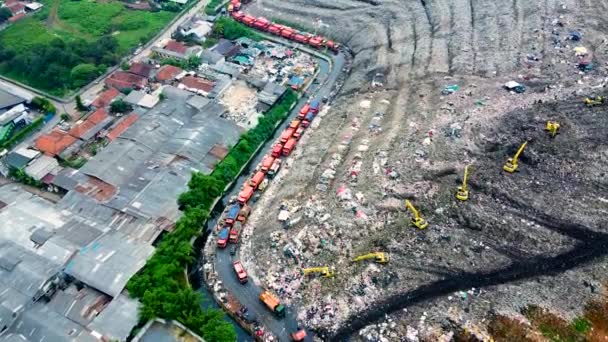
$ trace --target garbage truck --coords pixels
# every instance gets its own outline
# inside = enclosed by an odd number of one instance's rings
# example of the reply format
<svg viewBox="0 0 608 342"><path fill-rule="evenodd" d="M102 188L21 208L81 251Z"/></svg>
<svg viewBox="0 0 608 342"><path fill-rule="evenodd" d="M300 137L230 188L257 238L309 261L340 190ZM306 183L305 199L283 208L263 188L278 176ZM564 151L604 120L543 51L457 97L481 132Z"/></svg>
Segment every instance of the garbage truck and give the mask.
<svg viewBox="0 0 608 342"><path fill-rule="evenodd" d="M265 291L260 294L259 298L267 307L269 309L278 317L280 318L285 316L285 306L281 304L280 304L279 300L271 293L269 291Z"/></svg>

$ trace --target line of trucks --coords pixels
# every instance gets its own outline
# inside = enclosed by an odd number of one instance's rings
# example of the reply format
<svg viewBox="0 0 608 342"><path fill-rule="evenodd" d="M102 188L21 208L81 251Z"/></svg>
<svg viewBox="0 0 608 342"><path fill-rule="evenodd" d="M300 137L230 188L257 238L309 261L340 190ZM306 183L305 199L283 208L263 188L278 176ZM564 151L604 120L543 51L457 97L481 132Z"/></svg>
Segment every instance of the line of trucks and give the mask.
<svg viewBox="0 0 608 342"><path fill-rule="evenodd" d="M326 48L335 52L339 50L339 44L333 41L317 35L313 35L306 32L302 32L288 26L270 22L269 20L263 17L255 17L244 13L240 11L241 3L239 0L232 0L228 6L228 11L235 20L255 29L272 34L273 35L291 40L301 44L305 44L317 49Z"/></svg>
<svg viewBox="0 0 608 342"><path fill-rule="evenodd" d="M296 146L297 142L319 111L321 107L321 102L313 98L301 108L296 119L292 120L273 147L271 153L265 156L251 178L246 181L235 202L227 208L220 223L221 228L217 237L217 247L224 249L230 243L235 245L234 250L239 241L239 236L252 208L246 204L250 201L255 202L255 195L259 195L266 187L270 179L274 178L280 168L282 161L280 157L288 157ZM268 291L263 291L259 298L262 303L278 317L285 317L285 308L273 294ZM248 280L247 273L239 260L233 262L233 268L239 282L244 285ZM306 334L304 330L300 330L291 334L292 341L304 341Z"/></svg>

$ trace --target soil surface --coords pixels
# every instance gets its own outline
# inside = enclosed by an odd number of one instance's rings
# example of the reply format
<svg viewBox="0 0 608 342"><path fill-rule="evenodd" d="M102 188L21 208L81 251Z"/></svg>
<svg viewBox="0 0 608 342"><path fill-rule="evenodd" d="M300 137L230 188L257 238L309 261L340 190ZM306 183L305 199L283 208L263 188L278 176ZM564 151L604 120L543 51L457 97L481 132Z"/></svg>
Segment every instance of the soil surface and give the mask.
<svg viewBox="0 0 608 342"><path fill-rule="evenodd" d="M504 3L487 0L354 1L344 0L259 0L245 9L248 13L287 20L331 36L353 50L353 68L339 95L325 107L257 204L249 220L252 238L242 246L241 255L249 272L299 310L299 319L325 339L340 340L349 337L371 341L425 339L450 340L450 325L464 326L474 321L483 331L484 321L493 312L517 315L525 305L539 304L572 319L581 312L583 303L600 291L600 283L605 282L608 247L608 111L605 106L587 107L582 103L586 95L603 95L606 78L606 1L512 1ZM410 199L430 225L424 231L412 227L403 200ZM391 261L385 265L349 261L355 256L375 251L388 252ZM464 166L470 164L469 201L461 202L453 196L462 179ZM336 272L333 278L301 276L302 267L332 266ZM519 160L518 172L508 173L501 168L524 141L528 142ZM524 84L526 91L520 94L506 90L502 85L511 80ZM560 122L559 134L552 138L544 129L548 119ZM281 210L289 211L290 228L276 220ZM586 47L587 53L577 56L574 47ZM591 70L581 71L580 62L591 63ZM583 34L581 40L573 40L573 31ZM453 84L452 93L441 90Z"/></svg>

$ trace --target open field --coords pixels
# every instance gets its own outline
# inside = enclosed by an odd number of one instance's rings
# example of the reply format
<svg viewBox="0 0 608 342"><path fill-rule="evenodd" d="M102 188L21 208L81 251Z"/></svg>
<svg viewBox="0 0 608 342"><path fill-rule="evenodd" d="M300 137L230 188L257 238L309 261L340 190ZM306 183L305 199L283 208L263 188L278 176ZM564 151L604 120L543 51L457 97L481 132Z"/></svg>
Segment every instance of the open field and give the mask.
<svg viewBox="0 0 608 342"><path fill-rule="evenodd" d="M42 2L46 5L41 11L12 25L0 32L0 73L35 87L61 96L83 85L105 71L107 67L116 63L120 57L130 52L139 45L148 41L170 21L177 13L163 11L155 12L137 11L126 9L122 3L115 1L105 2L48 0ZM93 66L85 68L87 72L83 75L71 75L72 69L81 63ZM26 67L25 61L31 61L34 66L39 62L51 71L43 71ZM61 48L67 55L63 58L53 59L53 47ZM49 78L57 80L51 82Z"/></svg>
<svg viewBox="0 0 608 342"><path fill-rule="evenodd" d="M504 5L488 0L458 1L268 1L260 0L246 12L267 17L322 19L324 32L349 46L354 54L353 69L341 92L304 138L275 181L268 188L250 218L253 242L243 245L241 255L249 272L299 310L299 319L328 339L337 340L353 334L360 340L391 341L407 336L447 336L473 321L484 329L491 312L519 317L527 305L538 305L557 313L569 322L582 315L584 303L597 294L606 279L608 232L606 188L608 119L606 107L586 107L582 101L586 95L602 93L606 80L606 26L599 8L608 8L608 2L546 1L542 2L514 1ZM411 227L402 202L409 198L431 224L424 232ZM388 265L349 262L354 256L372 251L387 251L392 258ZM471 164L470 199L461 203L453 197L467 164ZM501 168L523 141L528 141L517 174L505 173ZM335 278L302 278L301 267L335 266ZM574 47L587 47L595 69L585 73L578 70ZM291 210L291 218L303 218L286 231L276 219L281 207ZM543 130L547 119L561 122L561 132L553 139ZM510 93L501 86L512 79L527 86L525 94ZM455 83L461 87L452 95L441 95L442 88ZM384 76L384 86L373 88L370 82L379 73ZM581 42L568 39L572 30L584 33ZM285 258L286 249L298 258ZM388 313L390 321L377 325ZM536 315L522 318L535 323Z"/></svg>

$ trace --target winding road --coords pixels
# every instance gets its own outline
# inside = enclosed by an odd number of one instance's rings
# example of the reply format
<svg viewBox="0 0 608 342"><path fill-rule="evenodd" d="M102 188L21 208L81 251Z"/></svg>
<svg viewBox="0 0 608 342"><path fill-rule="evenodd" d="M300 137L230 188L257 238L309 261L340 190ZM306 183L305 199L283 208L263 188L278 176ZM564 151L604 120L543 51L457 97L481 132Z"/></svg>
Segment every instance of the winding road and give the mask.
<svg viewBox="0 0 608 342"><path fill-rule="evenodd" d="M295 310L287 306L286 317L278 319L257 299L262 290L257 280L250 277L249 282L243 285L237 281L232 265L233 261L238 260L238 254L232 257L229 252L229 248L216 250L216 256L214 262L214 267L226 290L232 294L265 329L278 337L280 341L290 341L289 334L299 329ZM327 57L321 58L320 53L304 48L300 49L315 55L319 63L319 72L315 81L307 90L308 95L320 99L326 96L331 98L334 93L333 89L346 64L346 55L342 52L331 56L331 63ZM233 186L231 191L227 192L222 199L222 203L226 207L230 198L237 195L246 180L266 154L270 152L275 141L289 124L292 118L296 116L300 109L308 100L309 96L303 96L282 125L277 129L273 138L266 142L248 168ZM214 219L208 222L208 227L214 228L220 215L218 213ZM307 341L312 341L312 334L309 330ZM280 40L283 44L293 46L291 42ZM273 40L279 41L274 37ZM255 211L255 203L253 207Z"/></svg>

